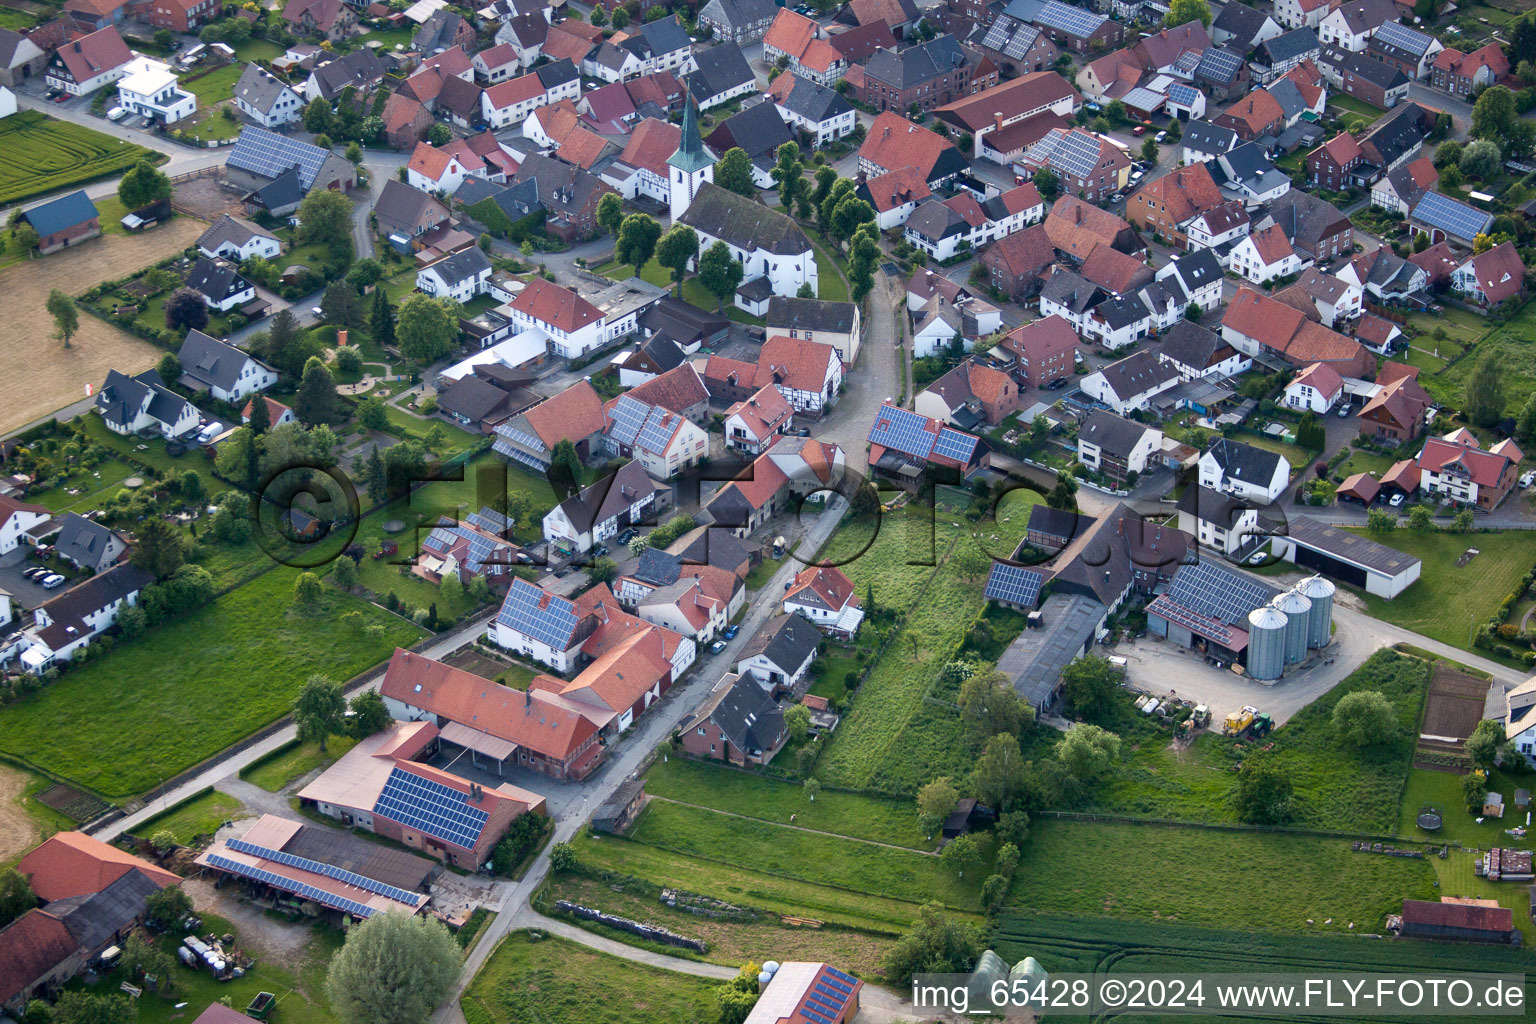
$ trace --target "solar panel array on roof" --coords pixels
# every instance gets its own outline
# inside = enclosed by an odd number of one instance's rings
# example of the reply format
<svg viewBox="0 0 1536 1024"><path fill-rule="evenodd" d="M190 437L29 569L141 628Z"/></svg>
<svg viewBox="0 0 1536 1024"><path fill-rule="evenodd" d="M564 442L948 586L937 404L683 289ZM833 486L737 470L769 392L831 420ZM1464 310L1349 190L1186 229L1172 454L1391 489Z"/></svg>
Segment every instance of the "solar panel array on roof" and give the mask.
<svg viewBox="0 0 1536 1024"><path fill-rule="evenodd" d="M390 819L415 828L466 849L474 849L488 818L488 812L469 805L467 795L440 783L414 775L397 766L392 771L372 811Z"/></svg>
<svg viewBox="0 0 1536 1024"><path fill-rule="evenodd" d="M1136 87L1127 92L1122 99L1123 105L1141 111L1154 111L1160 107L1166 99L1164 95L1144 87Z"/></svg>
<svg viewBox="0 0 1536 1024"><path fill-rule="evenodd" d="M408 891L332 865L262 846L239 839L226 840L226 845L237 852L246 853L340 881L412 906L419 906L426 898L424 894Z"/></svg>
<svg viewBox="0 0 1536 1024"><path fill-rule="evenodd" d="M572 602L557 595L553 595L524 580L514 579L497 617L498 622L527 635L557 650L566 650L577 625L576 607ZM546 598L548 603L540 607Z"/></svg>
<svg viewBox="0 0 1536 1024"><path fill-rule="evenodd" d="M506 424L496 427L497 440L493 444L493 451L504 457L521 463L542 472L547 466L529 452L542 453L547 450L540 439Z"/></svg>
<svg viewBox="0 0 1536 1024"><path fill-rule="evenodd" d="M1168 599L1203 616L1229 624L1244 623L1249 612L1268 603L1279 592L1207 561L1182 566L1174 576L1165 595Z"/></svg>
<svg viewBox="0 0 1536 1024"><path fill-rule="evenodd" d="M930 428L930 419L910 411L883 404L869 435L868 442L912 456L927 459L932 452L937 439L936 435Z"/></svg>
<svg viewBox="0 0 1536 1024"><path fill-rule="evenodd" d="M1170 85L1168 92L1168 100L1173 103L1185 106L1191 106L1197 101L1201 94L1192 86L1181 83Z"/></svg>
<svg viewBox="0 0 1536 1024"><path fill-rule="evenodd" d="M1039 29L1007 16L1000 16L993 22L982 41L982 46L1002 53L1009 58L1023 59L1040 35Z"/></svg>
<svg viewBox="0 0 1536 1024"><path fill-rule="evenodd" d="M1195 69L1195 75L1219 82L1229 82L1236 76L1243 62L1240 56L1232 52L1216 47L1206 49Z"/></svg>
<svg viewBox="0 0 1536 1024"><path fill-rule="evenodd" d="M1045 576L1037 571L1020 566L1009 565L1004 563L994 563L989 574L984 593L984 597L1012 604L1033 607L1037 604Z"/></svg>
<svg viewBox="0 0 1536 1024"><path fill-rule="evenodd" d="M1236 638L1235 632L1226 624L1218 620L1201 615L1165 595L1159 597L1146 607L1148 611L1186 628L1199 635L1207 637L1230 648Z"/></svg>
<svg viewBox="0 0 1536 1024"><path fill-rule="evenodd" d="M934 446L932 454L947 457L963 464L968 464L979 440L971 435L945 427L940 430L938 438Z"/></svg>
<svg viewBox="0 0 1536 1024"><path fill-rule="evenodd" d="M499 534L507 533L512 525L509 519L501 513L489 507L482 507L479 512L468 515L466 521L470 524L488 532Z"/></svg>
<svg viewBox="0 0 1536 1024"><path fill-rule="evenodd" d="M1398 48L1420 56L1426 53L1429 46L1434 40L1429 36L1409 28L1396 21L1387 21L1376 30L1376 37L1381 43Z"/></svg>
<svg viewBox="0 0 1536 1024"><path fill-rule="evenodd" d="M215 854L208 854L208 862L217 868L259 881L322 905L347 912L361 918L368 918L376 912L372 907L287 878L270 871Z"/></svg>
<svg viewBox="0 0 1536 1024"><path fill-rule="evenodd" d="M1471 240L1481 233L1485 233L1494 220L1492 215L1434 191L1425 194L1412 211L1411 217L1433 228L1438 228L1459 239Z"/></svg>
<svg viewBox="0 0 1536 1024"><path fill-rule="evenodd" d="M275 178L291 168L297 166L301 185L306 190L311 188L329 153L317 146L264 129L247 126L242 131L227 160L228 164L266 178Z"/></svg>
<svg viewBox="0 0 1536 1024"><path fill-rule="evenodd" d="M1032 148L1028 156L1040 162L1049 162L1053 168L1079 178L1088 178L1096 172L1102 152L1102 146L1098 138L1082 131L1066 131L1056 128Z"/></svg>
<svg viewBox="0 0 1536 1024"><path fill-rule="evenodd" d="M632 446L643 428L651 407L625 393L619 397L609 414L611 422L608 435L611 441L626 446Z"/></svg>
<svg viewBox="0 0 1536 1024"><path fill-rule="evenodd" d="M1172 67L1176 72L1192 75L1198 67L1201 61L1201 55L1193 51L1183 51L1175 61Z"/></svg>
<svg viewBox="0 0 1536 1024"><path fill-rule="evenodd" d="M1059 30L1078 37L1086 38L1109 20L1106 16L1095 14L1082 8L1071 6L1055 0L1048 0L1035 17L1035 23Z"/></svg>

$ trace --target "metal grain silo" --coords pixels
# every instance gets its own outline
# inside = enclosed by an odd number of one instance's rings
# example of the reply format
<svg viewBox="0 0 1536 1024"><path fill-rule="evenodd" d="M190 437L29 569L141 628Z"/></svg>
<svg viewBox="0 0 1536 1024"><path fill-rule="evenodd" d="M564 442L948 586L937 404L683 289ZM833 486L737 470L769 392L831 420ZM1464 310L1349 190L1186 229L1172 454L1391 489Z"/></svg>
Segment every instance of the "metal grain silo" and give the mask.
<svg viewBox="0 0 1536 1024"><path fill-rule="evenodd" d="M1308 647L1316 649L1326 646L1331 641L1332 610L1336 588L1332 582L1320 576L1314 576L1302 581L1297 585L1296 590L1312 602L1309 623Z"/></svg>
<svg viewBox="0 0 1536 1024"><path fill-rule="evenodd" d="M1273 602L1274 606L1286 615L1288 620L1286 632L1285 659L1287 664L1299 663L1306 656L1311 606L1310 600L1294 589L1280 594Z"/></svg>
<svg viewBox="0 0 1536 1024"><path fill-rule="evenodd" d="M1248 647L1247 668L1250 676L1259 680L1273 680L1281 677L1285 661L1285 646L1288 618L1283 612L1272 606L1264 606L1250 612L1247 620L1250 637Z"/></svg>

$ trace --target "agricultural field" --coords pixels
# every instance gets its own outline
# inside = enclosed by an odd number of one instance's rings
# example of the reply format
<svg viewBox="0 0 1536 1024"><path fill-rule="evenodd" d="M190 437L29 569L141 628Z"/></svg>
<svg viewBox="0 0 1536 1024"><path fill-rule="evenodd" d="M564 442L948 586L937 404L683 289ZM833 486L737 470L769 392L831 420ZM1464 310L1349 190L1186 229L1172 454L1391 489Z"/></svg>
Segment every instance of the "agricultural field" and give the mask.
<svg viewBox="0 0 1536 1024"><path fill-rule="evenodd" d="M177 843L190 846L196 837L212 835L225 820L252 816L252 812L245 811L240 800L219 791L210 790L177 805L163 813L145 821L135 829L135 833L147 839L152 837L162 830L171 832Z"/></svg>
<svg viewBox="0 0 1536 1024"><path fill-rule="evenodd" d="M1266 971L1292 973L1350 971L1377 973L1459 971L1467 969L1467 947L1459 944L1403 941L1386 942L1347 937L1257 934L1158 921L1128 921L1089 917L1066 917L1019 912L1004 914L994 936L995 949L1010 964L1034 955L1049 972L1091 972L1097 970L1122 974L1217 973L1243 975ZM1529 951L1499 947L1479 947L1476 969L1491 972L1529 973L1532 959ZM1166 1021L1170 1018L1120 1015L1116 1022ZM1244 895L1222 887L1234 905L1249 902ZM1536 992L1536 985L1527 984L1527 1002ZM1200 1019L1215 1022L1232 1019L1212 1015ZM1082 1018L1048 1017L1044 1020L1077 1020ZM1425 1017L1414 1019L1462 1020L1466 1019ZM1178 880L1170 880L1170 888L1181 888ZM1294 1016L1267 1018L1293 1020Z"/></svg>
<svg viewBox="0 0 1536 1024"><path fill-rule="evenodd" d="M1306 707L1270 735L1271 755L1291 776L1295 790L1292 826L1386 835L1414 833L1398 831L1399 805L1412 758L1429 674L1425 662L1386 649L1379 652L1344 681ZM1145 817L1198 822L1237 822L1232 796L1246 745L1207 731L1186 748L1174 748L1168 733L1131 711L1127 696L1121 715L1109 726L1122 736L1123 766L1094 792L1088 810ZM1332 709L1345 694L1358 690L1375 690L1386 696L1398 712L1399 732L1395 743L1370 751L1357 751L1340 746L1332 725ZM1038 729L1050 743L1055 741L1054 730Z"/></svg>
<svg viewBox="0 0 1536 1024"><path fill-rule="evenodd" d="M141 234L112 234L48 256L24 261L0 271L0 291L6 295L9 312L7 324L16 337L33 339L33 344L0 346L0 379L28 381L28 387L13 390L0 413L0 432L10 432L85 397L86 384L99 387L109 368L132 374L156 364L163 351L82 311L79 330L67 350L52 337L56 329L44 306L49 292L63 282L81 291L95 284L122 276L126 268L142 267L188 247L206 228L206 224L188 217L179 217Z"/></svg>
<svg viewBox="0 0 1536 1024"><path fill-rule="evenodd" d="M468 1024L540 1024L547 1021L580 1021L586 1024L688 1024L715 1019L717 1011L713 988L720 983L626 961L561 938L520 931L509 934L488 959L459 1003Z"/></svg>
<svg viewBox="0 0 1536 1024"><path fill-rule="evenodd" d="M1476 348L1452 365L1421 375L1421 382L1436 401L1458 409L1464 404L1466 383L1481 358L1490 351L1500 358L1506 401L1506 414L1514 416L1536 389L1536 355L1531 352L1528 341L1536 324L1536 311L1528 306L1507 323L1496 326L1476 344ZM1436 344L1433 338L1425 336L1415 340L1418 346L1432 350ZM1442 355L1448 350L1441 344Z"/></svg>
<svg viewBox="0 0 1536 1024"><path fill-rule="evenodd" d="M1387 545L1423 560L1420 580L1391 602L1369 594L1361 594L1368 614L1465 650L1471 650L1471 640L1476 626L1490 619L1506 596L1516 589L1536 558L1536 532L1519 531L1461 534L1440 531L1422 534L1401 529L1382 539ZM1470 547L1482 552L1466 565L1458 568L1455 561Z"/></svg>
<svg viewBox="0 0 1536 1024"><path fill-rule="evenodd" d="M310 674L321 673L342 682L385 659L396 646L410 646L424 634L417 626L328 588L317 607L304 611L293 606L294 570L280 566L218 598L212 605L114 649L111 655L65 675L31 697L0 710L0 750L85 785L108 799L120 800L142 792L246 736L289 711L294 698ZM340 625L339 617L350 610L361 613L359 629ZM369 639L361 629L374 622L385 626L384 638Z"/></svg>
<svg viewBox="0 0 1536 1024"><path fill-rule="evenodd" d="M74 123L56 120L38 111L22 111L0 120L0 203L9 204L121 173L147 155L159 164L165 158L148 149L119 140Z"/></svg>
<svg viewBox="0 0 1536 1024"><path fill-rule="evenodd" d="M1426 860L1353 852L1349 840L1280 833L1046 819L1033 821L1008 906L1021 912L1113 917L1270 931L1342 934L1381 931L1385 916L1399 908L1402 898L1437 899L1435 871Z"/></svg>

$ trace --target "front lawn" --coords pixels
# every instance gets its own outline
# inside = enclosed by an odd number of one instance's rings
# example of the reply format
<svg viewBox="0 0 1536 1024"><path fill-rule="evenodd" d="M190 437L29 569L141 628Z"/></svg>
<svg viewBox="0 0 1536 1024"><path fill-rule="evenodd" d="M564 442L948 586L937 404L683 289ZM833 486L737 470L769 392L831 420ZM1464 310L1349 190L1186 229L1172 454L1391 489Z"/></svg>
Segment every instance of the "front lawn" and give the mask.
<svg viewBox="0 0 1536 1024"><path fill-rule="evenodd" d="M703 310L725 316L733 321L760 326L764 323L763 318L755 316L729 303L721 310L719 299L705 288L696 275L685 278L682 284L682 296L683 300ZM660 265L653 257L642 269L640 275L641 279L662 288L670 289L675 292L676 288L671 279L670 271ZM618 281L626 280L634 276L633 266L614 261L592 269L596 273Z"/></svg>
<svg viewBox="0 0 1536 1024"><path fill-rule="evenodd" d="M1332 475L1347 477L1360 472L1370 473L1379 478L1391 468L1397 460L1390 456L1355 448L1344 463L1332 471Z"/></svg>
<svg viewBox="0 0 1536 1024"><path fill-rule="evenodd" d="M848 287L834 258L822 247L813 243L818 272L818 298L829 301L845 302L849 301Z"/></svg>
<svg viewBox="0 0 1536 1024"><path fill-rule="evenodd" d="M161 831L170 831L180 845L190 845L198 836L212 836L222 823L233 818L251 816L251 812L244 811L241 801L222 792L210 790L144 822L135 828L135 833L149 839Z"/></svg>
<svg viewBox="0 0 1536 1024"><path fill-rule="evenodd" d="M647 966L602 953L565 939L519 930L508 935L491 955L459 1002L467 1024L542 1024L553 1021L582 1022L586 1024L689 1024L716 1019L719 1013L713 990L717 982Z"/></svg>
<svg viewBox="0 0 1536 1024"><path fill-rule="evenodd" d="M1489 620L1507 595L1519 587L1522 578L1536 560L1536 531L1518 531L1459 534L1441 531L1419 534L1402 528L1385 535L1370 535L1360 528L1350 529L1422 560L1421 578L1392 601L1362 593L1368 614L1468 651L1476 626ZM1481 551L1467 565L1457 568L1456 561L1469 547Z"/></svg>
<svg viewBox="0 0 1536 1024"><path fill-rule="evenodd" d="M197 98L199 107L208 107L233 98L233 90L244 70L244 63L235 62L192 79L191 75L182 76L179 84L181 88L194 94Z"/></svg>
<svg viewBox="0 0 1536 1024"><path fill-rule="evenodd" d="M308 676L322 673L341 683L385 660L395 647L413 645L424 632L395 616L328 588L315 608L301 610L292 604L296 570L279 566L189 616L161 626L80 669L69 672L33 696L0 710L0 750L118 800L143 792L288 713ZM372 639L363 630L374 623L384 627L383 638ZM355 626L338 620L352 610L362 617Z"/></svg>
<svg viewBox="0 0 1536 1024"><path fill-rule="evenodd" d="M1338 108L1343 111L1363 116L1373 121L1386 112L1381 109L1366 103L1358 98L1334 91L1329 91L1327 98L1328 106Z"/></svg>

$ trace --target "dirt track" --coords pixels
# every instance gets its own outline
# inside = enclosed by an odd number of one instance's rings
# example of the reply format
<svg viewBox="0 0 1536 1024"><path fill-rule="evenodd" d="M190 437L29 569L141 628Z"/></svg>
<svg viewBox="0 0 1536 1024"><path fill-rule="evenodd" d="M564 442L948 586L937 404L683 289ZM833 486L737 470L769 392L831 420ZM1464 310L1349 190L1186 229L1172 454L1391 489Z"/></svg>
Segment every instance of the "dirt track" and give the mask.
<svg viewBox="0 0 1536 1024"><path fill-rule="evenodd" d="M40 836L36 825L20 804L23 792L29 780L26 774L5 765L0 765L0 863L8 862L36 845Z"/></svg>
<svg viewBox="0 0 1536 1024"><path fill-rule="evenodd" d="M12 382L0 411L0 433L11 431L84 397L86 383L99 387L109 368L132 373L156 364L163 351L82 311L79 331L66 351L54 337L55 327L44 306L50 289L57 287L75 296L101 281L119 278L190 245L207 226L188 217L181 217L141 235L112 235L93 240L80 247L16 265L0 272L0 291L9 324L0 343L0 380Z"/></svg>

